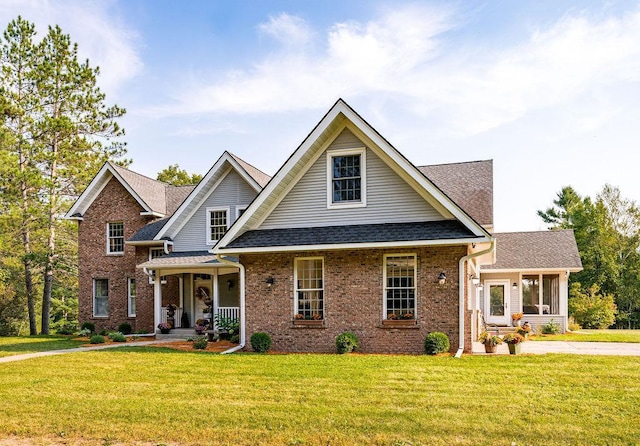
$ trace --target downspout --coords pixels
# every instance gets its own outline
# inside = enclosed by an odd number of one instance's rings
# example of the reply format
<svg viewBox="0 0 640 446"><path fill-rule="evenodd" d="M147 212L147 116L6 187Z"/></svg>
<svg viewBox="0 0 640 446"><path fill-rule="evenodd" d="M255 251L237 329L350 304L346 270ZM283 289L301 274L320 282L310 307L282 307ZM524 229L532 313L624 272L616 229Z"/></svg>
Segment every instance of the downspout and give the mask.
<svg viewBox="0 0 640 446"><path fill-rule="evenodd" d="M173 246L173 241L165 240L164 239L164 244L163 246L165 255L166 254L170 254L168 247L169 245Z"/></svg>
<svg viewBox="0 0 640 446"><path fill-rule="evenodd" d="M240 272L239 288L240 292L240 344L237 346L220 353L222 354L227 354L235 352L244 348L246 341L245 314L245 268L241 263L230 260L225 255L218 254L217 259L222 263L234 267L239 268Z"/></svg>
<svg viewBox="0 0 640 446"><path fill-rule="evenodd" d="M490 242L490 247L485 250L463 256L459 262L459 348L454 357L459 358L462 356L464 349L464 318L466 309L464 304L466 276L465 275L464 265L467 261L480 256L491 253L495 250L495 240L493 237Z"/></svg>

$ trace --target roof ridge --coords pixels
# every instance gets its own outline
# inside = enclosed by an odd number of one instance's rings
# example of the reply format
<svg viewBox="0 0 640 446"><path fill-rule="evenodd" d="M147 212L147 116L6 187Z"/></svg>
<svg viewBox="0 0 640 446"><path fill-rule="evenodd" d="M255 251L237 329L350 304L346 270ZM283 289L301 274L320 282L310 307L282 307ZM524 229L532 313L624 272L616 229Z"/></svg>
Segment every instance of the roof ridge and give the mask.
<svg viewBox="0 0 640 446"><path fill-rule="evenodd" d="M476 163L489 162L493 162L493 159L488 159L484 160L478 160L462 161L458 162L442 163L434 164L420 165L416 165L417 168L442 166L453 165L467 164Z"/></svg>
<svg viewBox="0 0 640 446"><path fill-rule="evenodd" d="M255 166L241 158L233 153L229 151L226 151L237 161L243 163L249 166L263 174L267 176L271 177L271 176Z"/></svg>
<svg viewBox="0 0 640 446"><path fill-rule="evenodd" d="M127 172L143 178L147 180L150 180L161 184L167 186L172 186L172 185L163 181L152 178L146 175L140 173L136 171L130 169L126 167L121 166L111 161L107 161L108 164L113 167L117 170L123 170Z"/></svg>

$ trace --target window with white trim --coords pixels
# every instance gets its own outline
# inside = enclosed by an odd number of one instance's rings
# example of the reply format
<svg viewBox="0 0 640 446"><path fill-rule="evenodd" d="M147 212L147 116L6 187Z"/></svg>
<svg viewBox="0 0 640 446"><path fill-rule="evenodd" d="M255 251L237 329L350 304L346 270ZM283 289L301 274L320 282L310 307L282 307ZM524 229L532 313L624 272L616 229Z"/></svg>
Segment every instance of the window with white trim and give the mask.
<svg viewBox="0 0 640 446"><path fill-rule="evenodd" d="M149 249L149 260L153 260L154 259L160 257L165 254L164 249L163 247L152 247L150 248ZM149 277L149 284L154 284L155 271L150 271L153 273L153 277ZM167 283L166 282L166 276L161 276L161 284Z"/></svg>
<svg viewBox="0 0 640 446"><path fill-rule="evenodd" d="M128 317L136 317L136 283L135 278L128 278Z"/></svg>
<svg viewBox="0 0 640 446"><path fill-rule="evenodd" d="M236 209L236 220L241 217L246 210L247 206L246 205L244 206L237 206Z"/></svg>
<svg viewBox="0 0 640 446"><path fill-rule="evenodd" d="M404 254L400 255L384 255L384 319L405 319L410 320L415 319L416 309L416 254L411 254L407 255Z"/></svg>
<svg viewBox="0 0 640 446"><path fill-rule="evenodd" d="M111 222L107 224L107 254L124 254L124 226L123 222Z"/></svg>
<svg viewBox="0 0 640 446"><path fill-rule="evenodd" d="M327 190L327 204L329 208L342 207L357 207L366 205L366 152L364 148L362 149L353 149L327 152L327 177L328 181Z"/></svg>
<svg viewBox="0 0 640 446"><path fill-rule="evenodd" d="M109 289L108 279L93 279L93 313L94 317L108 317L108 287Z"/></svg>
<svg viewBox="0 0 640 446"><path fill-rule="evenodd" d="M323 275L323 257L315 258L299 258L295 259L295 319L306 320L324 320Z"/></svg>
<svg viewBox="0 0 640 446"><path fill-rule="evenodd" d="M558 274L538 274L532 275L522 275L522 306L524 314L535 315L558 315L560 312L560 300L559 295L560 291Z"/></svg>
<svg viewBox="0 0 640 446"><path fill-rule="evenodd" d="M224 236L229 226L229 208L208 208L206 212L207 224L206 222L207 234L207 244L214 244Z"/></svg>

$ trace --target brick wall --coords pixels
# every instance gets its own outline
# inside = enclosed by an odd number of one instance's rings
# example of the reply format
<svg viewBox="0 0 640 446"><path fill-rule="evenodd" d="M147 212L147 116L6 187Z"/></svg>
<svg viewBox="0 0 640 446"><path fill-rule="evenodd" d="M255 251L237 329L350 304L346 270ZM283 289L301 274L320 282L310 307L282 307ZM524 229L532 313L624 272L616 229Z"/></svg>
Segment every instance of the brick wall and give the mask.
<svg viewBox="0 0 640 446"><path fill-rule="evenodd" d="M431 331L442 331L449 336L452 352L458 349L458 260L467 253L465 246L383 250L379 249L240 255L240 261L246 268L246 300L247 340L253 332L262 331L271 334L274 351L299 352L303 351L320 352L336 352L335 337L346 331L352 331L358 336L360 343L359 351L387 353L424 353L424 338ZM410 328L389 328L383 325L383 254L399 254L403 253L417 253L417 285L416 302L417 324ZM317 256L324 258L324 295L325 323L321 328L299 327L292 322L294 311L294 258ZM437 278L441 270L447 274L446 285L438 285ZM266 279L271 276L276 280L272 287L267 286ZM469 333L465 339L467 348L471 346ZM467 310L466 324L470 323L470 315Z"/></svg>
<svg viewBox="0 0 640 446"><path fill-rule="evenodd" d="M148 248L125 245L123 255L106 255L106 229L109 222L123 222L125 241L133 236L137 230L151 221L150 217L140 216L142 208L120 183L113 177L84 214L78 230L79 244L78 250L79 272L79 323L87 321L95 323L97 330L106 329L116 329L121 323L126 321L132 325L134 331L153 331L153 285L148 284L148 279L142 270L136 269L136 264L148 260ZM93 279L109 279L108 317L97 317L93 316ZM128 278L136 278L136 317L128 317L127 311L128 299ZM166 304L178 302L178 279L172 276L162 290L168 297Z"/></svg>

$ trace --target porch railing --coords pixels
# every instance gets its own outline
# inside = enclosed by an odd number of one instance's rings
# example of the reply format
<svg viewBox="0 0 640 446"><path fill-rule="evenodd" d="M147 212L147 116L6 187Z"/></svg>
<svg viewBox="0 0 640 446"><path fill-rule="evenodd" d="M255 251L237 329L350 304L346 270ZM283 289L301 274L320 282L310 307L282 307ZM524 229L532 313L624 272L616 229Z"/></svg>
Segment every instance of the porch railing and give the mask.
<svg viewBox="0 0 640 446"><path fill-rule="evenodd" d="M183 307L176 307L175 310L174 316L173 316L175 324L174 323L174 328L182 328L181 325L181 316L183 311ZM161 322L166 323L168 318L168 316L167 307L162 307L161 310Z"/></svg>
<svg viewBox="0 0 640 446"><path fill-rule="evenodd" d="M227 318L238 319L239 317L239 307L218 307L216 313L220 316L218 317Z"/></svg>
<svg viewBox="0 0 640 446"><path fill-rule="evenodd" d="M217 307L216 313L219 317L224 318L239 319L239 307ZM175 309L174 319L175 323L174 328L191 328L189 327L182 327L181 322L181 317L183 310L182 306ZM168 318L167 307L162 307L161 312L161 322L166 323Z"/></svg>

